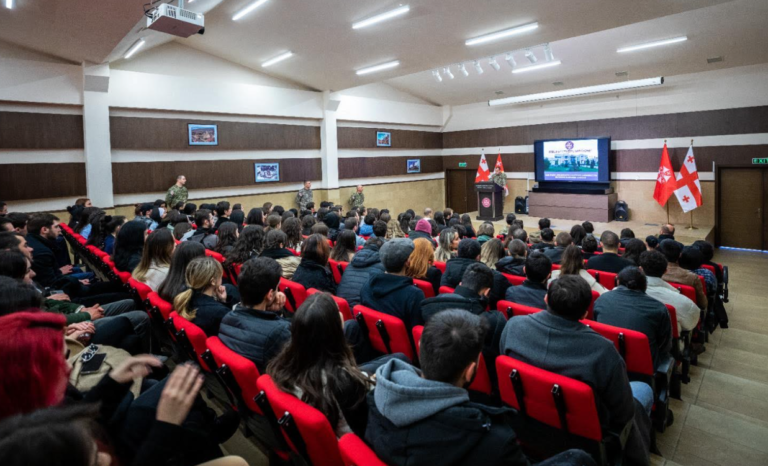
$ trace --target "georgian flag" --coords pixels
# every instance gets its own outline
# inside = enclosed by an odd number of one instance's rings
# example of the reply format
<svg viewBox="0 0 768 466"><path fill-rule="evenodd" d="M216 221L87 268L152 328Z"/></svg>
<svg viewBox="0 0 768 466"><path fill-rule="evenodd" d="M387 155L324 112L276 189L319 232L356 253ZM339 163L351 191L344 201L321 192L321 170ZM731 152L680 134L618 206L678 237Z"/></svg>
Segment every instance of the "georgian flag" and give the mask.
<svg viewBox="0 0 768 466"><path fill-rule="evenodd" d="M676 174L677 188L674 192L684 212L686 213L702 205L702 193L694 156L692 145L688 151L683 164L679 173Z"/></svg>
<svg viewBox="0 0 768 466"><path fill-rule="evenodd" d="M494 170L495 170L495 168L499 168L502 173L504 173L504 170L502 158L500 152L499 153L497 159ZM510 195L509 194L509 190L507 185L505 183L504 189L505 193L505 197Z"/></svg>
<svg viewBox="0 0 768 466"><path fill-rule="evenodd" d="M486 181L489 181L490 176L490 172L484 152L481 155L480 163L477 172L476 176L475 183Z"/></svg>

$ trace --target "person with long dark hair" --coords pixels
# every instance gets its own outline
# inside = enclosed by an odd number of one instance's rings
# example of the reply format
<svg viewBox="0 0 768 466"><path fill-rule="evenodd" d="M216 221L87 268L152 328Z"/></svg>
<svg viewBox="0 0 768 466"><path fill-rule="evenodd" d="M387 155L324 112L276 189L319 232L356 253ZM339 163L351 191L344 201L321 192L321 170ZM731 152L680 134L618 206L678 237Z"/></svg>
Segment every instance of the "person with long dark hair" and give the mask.
<svg viewBox="0 0 768 466"><path fill-rule="evenodd" d="M302 236L308 236L312 234L311 230L317 221L314 216L310 215L305 215L302 219L301 224L301 228L302 228L301 232Z"/></svg>
<svg viewBox="0 0 768 466"><path fill-rule="evenodd" d="M143 251L145 239L145 234L147 229L146 223L140 220L133 220L122 226L117 236L115 244L115 250L112 259L117 270L127 272L132 272L140 262Z"/></svg>
<svg viewBox="0 0 768 466"><path fill-rule="evenodd" d="M560 263L561 267L559 270L553 270L549 282L550 283L560 277L568 275L574 275L579 276L587 282L591 290L596 291L601 294L607 291L592 275L588 273L585 267L582 252L577 246L572 244L567 247L564 252Z"/></svg>
<svg viewBox="0 0 768 466"><path fill-rule="evenodd" d="M271 361L266 370L272 378L277 387L286 393L290 393L317 409L325 415L339 437L346 433L352 432L364 436L368 410L365 399L368 392L373 386L371 379L357 367L352 351L345 339L338 307L330 295L325 293L318 293L308 297L295 314L291 324L291 339L278 356Z"/></svg>
<svg viewBox="0 0 768 466"><path fill-rule="evenodd" d="M631 238L625 245L625 249L621 257L632 262L635 265L639 266L639 258L641 254L647 250L647 246L643 240L635 238Z"/></svg>
<svg viewBox="0 0 768 466"><path fill-rule="evenodd" d="M278 262L282 269L282 276L287 279L292 279L294 273L301 261L301 258L290 251L285 246L288 240L286 234L280 230L270 230L266 236L265 246L261 253L260 257L267 257L273 259Z"/></svg>
<svg viewBox="0 0 768 466"><path fill-rule="evenodd" d="M472 226L472 218L469 214L465 214L461 216L461 223L467 231L467 238L476 238L477 234L475 231L475 227Z"/></svg>
<svg viewBox="0 0 768 466"><path fill-rule="evenodd" d="M74 231L82 236L87 239L89 238L92 229L91 220L96 216L100 214L104 214L104 211L97 207L85 207L82 211L75 227Z"/></svg>
<svg viewBox="0 0 768 466"><path fill-rule="evenodd" d="M281 230L286 234L286 240L285 247L292 249L295 251L299 251L303 242L301 221L297 218L289 218L282 222Z"/></svg>
<svg viewBox="0 0 768 466"><path fill-rule="evenodd" d="M189 223L193 223L194 221L195 214L197 209L197 205L193 203L189 202L184 205L184 206L183 210L181 212L185 215L186 215Z"/></svg>
<svg viewBox="0 0 768 466"><path fill-rule="evenodd" d="M218 235L219 239L213 250L223 255L225 255L232 250L239 236L238 225L231 221L226 221L220 225L216 234Z"/></svg>
<svg viewBox="0 0 768 466"><path fill-rule="evenodd" d="M406 212L402 213L398 216L398 219L401 231L407 236L411 230L410 223L413 217L410 213Z"/></svg>
<svg viewBox="0 0 768 466"><path fill-rule="evenodd" d="M121 226L125 223L126 219L124 216L119 216L99 215L92 224L92 231L86 245L93 245L111 255L114 250L114 245L115 237Z"/></svg>
<svg viewBox="0 0 768 466"><path fill-rule="evenodd" d="M340 222L339 216L334 212L329 212L324 218L324 222L327 226L329 230L327 237L332 241L336 241L339 234L339 230Z"/></svg>
<svg viewBox="0 0 768 466"><path fill-rule="evenodd" d="M356 252L356 234L351 230L342 230L337 237L337 240L330 254L330 258L336 261L347 262L351 262Z"/></svg>
<svg viewBox="0 0 768 466"><path fill-rule="evenodd" d="M250 258L260 255L264 247L265 233L263 228L258 225L249 225L245 227L235 243L233 248L226 256L224 267L228 270L233 264L243 264Z"/></svg>
<svg viewBox="0 0 768 466"><path fill-rule="evenodd" d="M132 273L134 279L147 285L156 292L168 274L173 252L176 247L172 232L166 228L161 228L149 234L146 239L140 261Z"/></svg>
<svg viewBox="0 0 768 466"><path fill-rule="evenodd" d="M587 237L587 233L582 225L576 224L578 225L574 225L570 231L570 236L571 234L573 244L574 244L580 247L582 246L583 239Z"/></svg>
<svg viewBox="0 0 768 466"><path fill-rule="evenodd" d="M315 288L321 291L326 291L332 293L336 293L336 285L331 272L328 268L328 261L330 254L330 248L326 238L318 234L314 234L306 239L303 245L301 254L302 258L301 262L297 268L292 280L302 285L306 288Z"/></svg>
<svg viewBox="0 0 768 466"><path fill-rule="evenodd" d="M190 262L196 258L205 256L205 248L201 243L182 242L177 247L172 256L168 273L159 287L157 291L160 297L167 302L172 303L175 297L187 289L185 278L185 274L187 266Z"/></svg>

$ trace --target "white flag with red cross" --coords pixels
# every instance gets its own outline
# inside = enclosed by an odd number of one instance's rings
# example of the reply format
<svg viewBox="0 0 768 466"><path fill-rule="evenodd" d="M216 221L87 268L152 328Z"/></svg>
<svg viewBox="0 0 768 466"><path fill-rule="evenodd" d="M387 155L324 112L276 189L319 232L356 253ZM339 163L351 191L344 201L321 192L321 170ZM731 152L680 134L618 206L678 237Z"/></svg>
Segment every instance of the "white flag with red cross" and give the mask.
<svg viewBox="0 0 768 466"><path fill-rule="evenodd" d="M692 145L689 149L684 162L679 173L675 174L678 188L674 192L684 212L686 213L702 205L702 192L697 170Z"/></svg>
<svg viewBox="0 0 768 466"><path fill-rule="evenodd" d="M490 172L484 152L481 153L481 157L479 165L476 176L475 183L486 181L489 181L490 176Z"/></svg>
<svg viewBox="0 0 768 466"><path fill-rule="evenodd" d="M499 152L496 163L494 169L499 168L500 172L504 173L504 170L502 158L500 152ZM505 197L509 195L509 190L506 184L504 185Z"/></svg>

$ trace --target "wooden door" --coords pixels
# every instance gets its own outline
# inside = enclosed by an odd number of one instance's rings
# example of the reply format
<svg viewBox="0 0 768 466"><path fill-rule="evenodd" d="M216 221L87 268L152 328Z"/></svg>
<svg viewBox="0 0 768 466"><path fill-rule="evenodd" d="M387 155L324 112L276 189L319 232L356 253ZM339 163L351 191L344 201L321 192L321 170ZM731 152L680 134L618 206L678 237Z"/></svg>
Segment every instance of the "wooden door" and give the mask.
<svg viewBox="0 0 768 466"><path fill-rule="evenodd" d="M465 171L467 191L467 201L465 213L478 211L479 208L477 198L477 194L475 188L475 184L476 172L472 171Z"/></svg>
<svg viewBox="0 0 768 466"><path fill-rule="evenodd" d="M447 206L454 210L456 212L466 212L467 204L467 191L465 171L461 170L447 170L446 178ZM439 209L441 207L437 206L435 208Z"/></svg>
<svg viewBox="0 0 768 466"><path fill-rule="evenodd" d="M718 223L720 246L754 249L766 249L765 244L764 205L768 180L768 170L754 169L727 169L723 168L720 174L719 207L720 214Z"/></svg>

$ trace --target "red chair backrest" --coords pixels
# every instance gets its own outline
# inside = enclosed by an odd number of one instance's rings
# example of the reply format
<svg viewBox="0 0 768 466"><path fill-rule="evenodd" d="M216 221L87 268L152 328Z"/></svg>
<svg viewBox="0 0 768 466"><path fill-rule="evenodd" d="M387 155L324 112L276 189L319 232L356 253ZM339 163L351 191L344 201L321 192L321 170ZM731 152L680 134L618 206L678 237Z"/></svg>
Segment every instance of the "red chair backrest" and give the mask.
<svg viewBox="0 0 768 466"><path fill-rule="evenodd" d="M169 303L161 298L157 293L153 292L148 294L148 298L150 306L157 307L164 320L168 319L173 311L173 307L171 303Z"/></svg>
<svg viewBox="0 0 768 466"><path fill-rule="evenodd" d="M197 361L204 370L208 372L208 366L203 360L201 356L205 353L208 348L206 343L207 337L202 329L193 323L181 316L175 311L171 313L170 318L177 333L179 333L183 330L195 354Z"/></svg>
<svg viewBox="0 0 768 466"><path fill-rule="evenodd" d="M113 268L113 272L118 276L123 284L127 284L131 278L131 274L130 272L126 272L120 271L115 268Z"/></svg>
<svg viewBox="0 0 768 466"><path fill-rule="evenodd" d="M703 264L702 267L710 271L717 276L716 272L715 267L712 266L707 264Z"/></svg>
<svg viewBox="0 0 768 466"><path fill-rule="evenodd" d="M655 372L653 364L649 342L647 336L640 332L613 326L590 320L581 320L583 324L588 326L594 331L611 341L624 359L628 373L632 373L652 376Z"/></svg>
<svg viewBox="0 0 768 466"><path fill-rule="evenodd" d="M132 278L128 280L129 285L138 292L140 297L142 301L145 301L150 293L152 293L152 289L147 285Z"/></svg>
<svg viewBox="0 0 768 466"><path fill-rule="evenodd" d="M506 356L499 356L496 360L496 364L501 398L504 403L518 410L525 415L553 427L561 429L567 428L569 433L600 442L602 438L602 431L598 415L593 391L586 383L544 370ZM561 399L565 408L563 416L568 426L563 426L553 391L561 393ZM518 388L516 393L515 382ZM518 399L518 393L522 399Z"/></svg>
<svg viewBox="0 0 768 466"><path fill-rule="evenodd" d="M678 339L680 337L678 327L676 310L675 307L669 304L666 304L670 317L671 324L672 330L672 335L674 339Z"/></svg>
<svg viewBox="0 0 768 466"><path fill-rule="evenodd" d="M587 311L587 316L586 318L590 320L594 320L594 305L596 300L600 297L600 293L596 291L593 290L591 291L592 295L592 300L589 307Z"/></svg>
<svg viewBox="0 0 768 466"><path fill-rule="evenodd" d="M484 357L481 352L477 367L477 372L475 378L469 388L469 389L491 395L493 388ZM420 355L420 340L425 326L415 326L412 330L413 340L416 346L417 355Z"/></svg>
<svg viewBox="0 0 768 466"><path fill-rule="evenodd" d="M434 289L431 283L427 281L418 279L413 279L414 285L416 286L424 293L425 299L435 297Z"/></svg>
<svg viewBox="0 0 768 466"><path fill-rule="evenodd" d="M207 339L207 346L218 367L226 366L233 376L239 388L239 396L250 410L260 415L264 414L253 399L258 395L259 391L256 386L256 382L260 375L259 371L253 362L229 349L216 335Z"/></svg>
<svg viewBox="0 0 768 466"><path fill-rule="evenodd" d="M435 261L433 265L441 271L441 273L445 273L446 269L446 264L445 262L441 262Z"/></svg>
<svg viewBox="0 0 768 466"><path fill-rule="evenodd" d="M673 282L667 282L672 286L678 289L682 294L690 299L695 303L697 302L695 289L691 286Z"/></svg>
<svg viewBox="0 0 768 466"><path fill-rule="evenodd" d="M280 291L286 294L286 299L285 308L292 313L295 313L296 311L306 299L307 293L303 285L283 278L281 278L278 287Z"/></svg>
<svg viewBox="0 0 768 466"><path fill-rule="evenodd" d="M554 270L558 270L562 267L561 266L560 264L552 264L552 268L553 272Z"/></svg>
<svg viewBox="0 0 768 466"><path fill-rule="evenodd" d="M513 275L505 273L501 274L509 281L512 286L518 286L522 284L526 279L526 277Z"/></svg>
<svg viewBox="0 0 768 466"><path fill-rule="evenodd" d="M300 256L300 253L295 250L296 249L288 248L284 248L293 254L295 256Z"/></svg>
<svg viewBox="0 0 768 466"><path fill-rule="evenodd" d="M387 466L384 462L380 460L372 450L358 437L352 433L348 433L339 440L339 449L345 466Z"/></svg>
<svg viewBox="0 0 768 466"><path fill-rule="evenodd" d="M452 294L455 292L455 288L452 288L448 286L440 286L439 290L439 294Z"/></svg>
<svg viewBox="0 0 768 466"><path fill-rule="evenodd" d="M340 284L342 277L342 271L339 267L339 262L331 259L328 259L328 266L332 273L334 280L336 284Z"/></svg>
<svg viewBox="0 0 768 466"><path fill-rule="evenodd" d="M343 315L344 321L351 320L354 318L351 312L348 302L344 299L337 296L331 295L334 300L338 306L341 313ZM306 291L308 296L316 293L320 293L321 291L314 288L311 288Z"/></svg>
<svg viewBox="0 0 768 466"><path fill-rule="evenodd" d="M521 316L534 314L542 311L543 309L527 306L519 304L504 300L500 300L497 304L497 310L501 312L505 317L507 319L516 316Z"/></svg>
<svg viewBox="0 0 768 466"><path fill-rule="evenodd" d="M224 263L225 259L223 255L217 252L206 249L205 254L210 257L214 258L216 260L220 263Z"/></svg>
<svg viewBox="0 0 768 466"><path fill-rule="evenodd" d="M341 268L341 269L342 276L349 264L349 262L343 261L339 261L338 263Z"/></svg>
<svg viewBox="0 0 768 466"><path fill-rule="evenodd" d="M593 270L587 270L602 286L608 290L615 288L616 278L617 274L603 271Z"/></svg>
<svg viewBox="0 0 768 466"><path fill-rule="evenodd" d="M290 448L298 454L306 456L313 466L343 466L338 441L333 428L325 416L318 410L295 397L278 389L272 380L268 375L262 375L257 381L257 389L264 391L268 401L273 410L278 417L281 430Z"/></svg>
<svg viewBox="0 0 768 466"><path fill-rule="evenodd" d="M397 317L382 313L362 305L358 305L354 307L353 312L359 323L364 324L368 331L368 337L372 346L376 351L387 354L397 353L399 352L404 354L413 360L414 356L412 345L404 322ZM387 342L385 338L387 335L390 340Z"/></svg>

